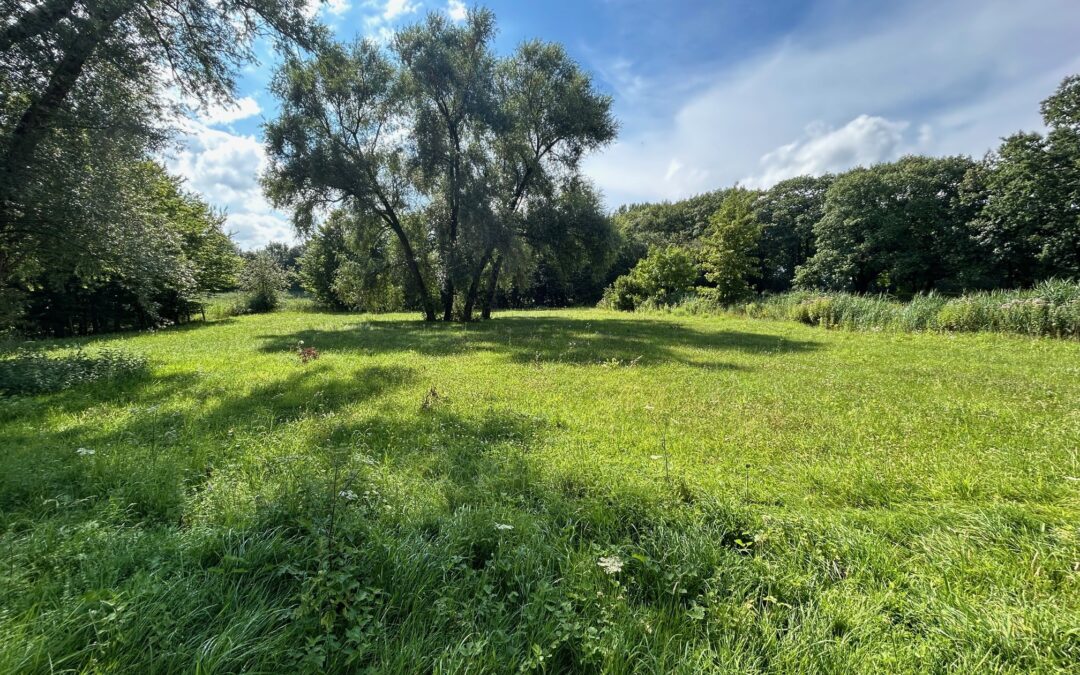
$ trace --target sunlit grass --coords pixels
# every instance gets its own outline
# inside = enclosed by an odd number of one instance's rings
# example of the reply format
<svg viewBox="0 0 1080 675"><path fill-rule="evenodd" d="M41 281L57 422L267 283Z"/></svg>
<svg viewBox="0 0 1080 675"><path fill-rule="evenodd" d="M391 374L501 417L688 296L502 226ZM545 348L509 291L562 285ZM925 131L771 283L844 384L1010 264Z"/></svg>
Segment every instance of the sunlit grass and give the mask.
<svg viewBox="0 0 1080 675"><path fill-rule="evenodd" d="M806 671L1069 670L1080 658L1080 343L1009 336L833 332L786 322L569 311L505 313L482 325L427 325L410 316L369 316L292 311L84 341L147 356L152 372L34 397L0 399L0 636L0 671L286 671L290 670L501 671L524 668L624 672L780 669ZM300 341L320 354L304 365L295 352Z"/></svg>

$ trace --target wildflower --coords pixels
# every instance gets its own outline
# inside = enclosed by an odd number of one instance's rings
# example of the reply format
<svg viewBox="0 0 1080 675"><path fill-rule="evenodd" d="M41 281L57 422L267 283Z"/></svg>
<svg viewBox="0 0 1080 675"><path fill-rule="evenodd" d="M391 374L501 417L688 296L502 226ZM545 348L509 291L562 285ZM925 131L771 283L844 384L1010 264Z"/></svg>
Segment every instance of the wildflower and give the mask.
<svg viewBox="0 0 1080 675"><path fill-rule="evenodd" d="M495 523L494 526L496 530L501 531L513 530L514 528L511 524Z"/></svg>
<svg viewBox="0 0 1080 675"><path fill-rule="evenodd" d="M76 450L76 454L81 456L85 456L94 455L95 451L92 449L81 447Z"/></svg>
<svg viewBox="0 0 1080 675"><path fill-rule="evenodd" d="M651 456L650 454L650 459L655 460L657 460L662 459L662 455L652 454Z"/></svg>
<svg viewBox="0 0 1080 675"><path fill-rule="evenodd" d="M607 557L601 557L598 562L598 566L602 568L604 572L610 575L614 575L620 572L623 567L623 560L617 556L611 556Z"/></svg>
<svg viewBox="0 0 1080 675"><path fill-rule="evenodd" d="M353 501L358 498L357 494L351 490L343 490L339 492L339 497L340 497L348 501Z"/></svg>

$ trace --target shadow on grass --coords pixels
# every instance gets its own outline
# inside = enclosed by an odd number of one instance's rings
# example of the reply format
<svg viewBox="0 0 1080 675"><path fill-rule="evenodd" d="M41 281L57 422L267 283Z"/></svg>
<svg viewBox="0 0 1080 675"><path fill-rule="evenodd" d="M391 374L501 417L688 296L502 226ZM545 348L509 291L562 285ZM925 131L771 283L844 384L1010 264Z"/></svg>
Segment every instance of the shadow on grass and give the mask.
<svg viewBox="0 0 1080 675"><path fill-rule="evenodd" d="M639 363L644 366L673 362L706 368L739 368L718 358L727 352L758 354L776 354L800 352L818 348L820 343L773 335L726 330L706 331L669 321L613 318L582 319L548 316L527 317L511 316L487 322L463 325L409 321L367 321L337 330L305 330L282 335L264 334L257 337L263 340L262 352L278 352L294 348L298 341L320 349L373 355L400 352L415 352L426 356L443 357L469 352L488 352L517 363L558 363L576 365L593 365L609 363Z"/></svg>
<svg viewBox="0 0 1080 675"><path fill-rule="evenodd" d="M0 442L0 506L7 508L33 505L61 493L75 498L108 496L122 498L139 514L172 521L182 501L183 485L192 488L206 478L208 466L242 453L252 438L284 431L309 417L331 417L342 408L381 395L415 380L412 370L400 367L366 367L347 376L324 377L327 368L317 363L302 368L286 378L218 399L201 388L196 374L181 374L116 383L106 391L83 387L45 397L13 399L0 408L0 420L18 420ZM117 424L101 423L99 416L85 414L96 406L110 407L125 419ZM210 399L203 405L191 406L187 398ZM58 414L68 418L67 423L48 422ZM185 402L178 410L168 404L178 398ZM78 454L79 447L94 451L92 455Z"/></svg>

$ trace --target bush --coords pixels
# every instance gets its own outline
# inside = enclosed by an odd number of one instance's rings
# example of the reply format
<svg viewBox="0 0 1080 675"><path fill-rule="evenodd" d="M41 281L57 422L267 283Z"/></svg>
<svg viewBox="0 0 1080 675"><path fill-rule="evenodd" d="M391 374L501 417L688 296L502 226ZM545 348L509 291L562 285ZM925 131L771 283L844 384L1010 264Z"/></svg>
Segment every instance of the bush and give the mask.
<svg viewBox="0 0 1080 675"><path fill-rule="evenodd" d="M698 271L689 252L679 247L671 246L661 249L654 249L627 274L619 277L605 292L598 306L624 311L633 311L639 307L652 308L674 305L692 294L698 275Z"/></svg>
<svg viewBox="0 0 1080 675"><path fill-rule="evenodd" d="M123 377L132 377L146 372L147 364L145 357L120 350L105 348L92 355L85 354L81 349L72 355L60 357L50 357L38 350L20 349L9 356L0 360L0 393L11 395L18 394L36 394L60 391L80 384Z"/></svg>
<svg viewBox="0 0 1080 675"><path fill-rule="evenodd" d="M241 287L247 295L245 303L249 312L255 313L273 311L279 307L281 300L281 293L289 286L289 275L265 250L247 261L241 274Z"/></svg>

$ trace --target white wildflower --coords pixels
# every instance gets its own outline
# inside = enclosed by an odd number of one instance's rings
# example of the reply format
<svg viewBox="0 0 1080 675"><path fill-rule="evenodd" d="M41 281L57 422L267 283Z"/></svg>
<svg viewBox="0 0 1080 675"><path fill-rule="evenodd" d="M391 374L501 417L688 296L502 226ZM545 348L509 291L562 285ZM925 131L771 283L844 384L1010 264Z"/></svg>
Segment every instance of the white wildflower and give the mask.
<svg viewBox="0 0 1080 675"><path fill-rule="evenodd" d="M501 531L513 530L514 528L511 524L495 523L494 526L496 530Z"/></svg>
<svg viewBox="0 0 1080 675"><path fill-rule="evenodd" d="M94 455L95 451L92 449L81 447L76 450L76 454L81 456L85 456Z"/></svg>
<svg viewBox="0 0 1080 675"><path fill-rule="evenodd" d="M357 494L351 490L343 490L339 492L339 497L340 497L348 501L353 501L358 498Z"/></svg>
<svg viewBox="0 0 1080 675"><path fill-rule="evenodd" d="M663 458L663 455L653 454L651 456L650 454L650 459L654 460L658 460Z"/></svg>
<svg viewBox="0 0 1080 675"><path fill-rule="evenodd" d="M608 557L601 557L598 562L598 566L602 568L608 575L615 575L621 571L624 563L622 559L617 556L610 556Z"/></svg>

